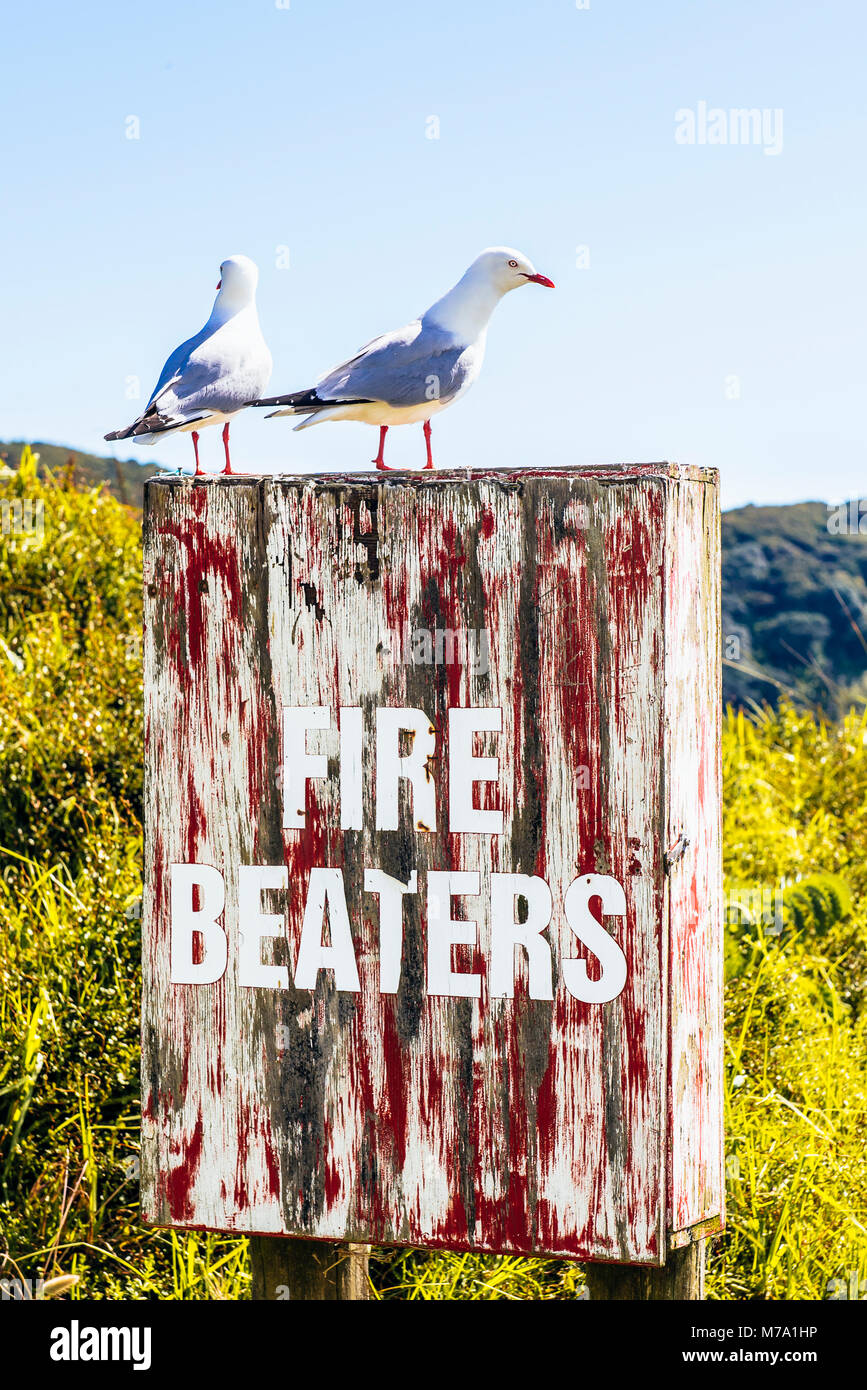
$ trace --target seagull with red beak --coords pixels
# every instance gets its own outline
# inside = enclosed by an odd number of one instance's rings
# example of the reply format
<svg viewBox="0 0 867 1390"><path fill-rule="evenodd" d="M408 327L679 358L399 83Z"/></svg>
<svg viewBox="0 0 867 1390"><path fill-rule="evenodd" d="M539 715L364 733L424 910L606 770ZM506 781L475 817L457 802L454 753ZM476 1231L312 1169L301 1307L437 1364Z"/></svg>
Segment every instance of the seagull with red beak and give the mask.
<svg viewBox="0 0 867 1390"><path fill-rule="evenodd" d="M313 388L252 402L255 406L277 406L272 415L302 416L298 430L329 420L361 421L379 427L379 448L374 464L385 470L384 448L387 431L391 426L422 423L426 446L425 468L433 468L430 419L465 393L479 374L483 359L489 320L498 303L508 292L529 284L555 287L523 254L505 246L485 249L469 267L458 283L416 320L369 343L354 356L322 376Z"/></svg>
<svg viewBox="0 0 867 1390"><path fill-rule="evenodd" d="M222 262L216 298L208 321L196 335L179 346L168 358L144 413L128 427L105 435L106 441L131 438L137 443L152 444L158 439L182 432L192 433L196 475L202 474L199 458L199 430L221 423L226 474L232 472L229 447L229 426L232 418L268 385L273 361L260 330L255 300L259 272L254 262L244 255L234 255Z"/></svg>

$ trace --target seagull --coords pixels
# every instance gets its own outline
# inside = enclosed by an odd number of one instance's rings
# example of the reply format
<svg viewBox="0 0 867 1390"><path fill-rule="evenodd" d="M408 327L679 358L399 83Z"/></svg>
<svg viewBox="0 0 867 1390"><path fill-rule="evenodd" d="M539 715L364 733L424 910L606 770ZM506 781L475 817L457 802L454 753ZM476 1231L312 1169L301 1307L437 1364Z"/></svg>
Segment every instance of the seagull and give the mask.
<svg viewBox="0 0 867 1390"><path fill-rule="evenodd" d="M158 437L188 431L192 433L197 475L201 475L198 446L200 428L222 423L226 474L232 474L229 446L229 421L269 384L273 361L260 330L255 301L258 273L255 263L243 254L227 258L220 267L217 295L208 322L195 336L177 347L167 360L144 413L128 427L105 435L108 441L131 438L142 444L153 444Z"/></svg>
<svg viewBox="0 0 867 1390"><path fill-rule="evenodd" d="M385 469L384 452L386 433L391 426L423 422L427 458L424 468L433 468L430 418L463 395L477 378L483 361L488 321L505 293L529 283L555 288L552 280L538 273L527 257L509 247L491 247L479 254L456 285L419 317L404 327L374 339L351 358L320 377L313 388L285 395L250 402L256 406L280 406L269 416L300 415L305 417L295 428L301 430L328 420L356 420L379 426L380 432L376 468Z"/></svg>

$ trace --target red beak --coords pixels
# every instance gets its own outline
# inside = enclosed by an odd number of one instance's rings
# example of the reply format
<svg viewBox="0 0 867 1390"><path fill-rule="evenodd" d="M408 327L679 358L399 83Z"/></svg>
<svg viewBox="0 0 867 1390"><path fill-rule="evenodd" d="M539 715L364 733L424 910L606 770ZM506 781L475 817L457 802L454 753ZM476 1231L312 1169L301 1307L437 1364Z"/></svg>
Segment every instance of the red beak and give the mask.
<svg viewBox="0 0 867 1390"><path fill-rule="evenodd" d="M221 288L222 281L220 279L217 284L216 289L219 291Z"/></svg>
<svg viewBox="0 0 867 1390"><path fill-rule="evenodd" d="M551 288L555 288L554 282L546 276L539 274L529 275L525 273L525 278L530 282Z"/></svg>

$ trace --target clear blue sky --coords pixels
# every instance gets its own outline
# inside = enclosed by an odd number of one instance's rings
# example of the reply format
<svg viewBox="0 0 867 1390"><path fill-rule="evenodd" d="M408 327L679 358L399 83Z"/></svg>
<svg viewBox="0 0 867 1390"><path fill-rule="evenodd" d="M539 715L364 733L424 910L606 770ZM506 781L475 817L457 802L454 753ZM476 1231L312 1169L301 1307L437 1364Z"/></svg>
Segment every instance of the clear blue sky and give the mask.
<svg viewBox="0 0 867 1390"><path fill-rule="evenodd" d="M0 340L0 438L36 438L178 466L192 459L186 436L149 450L103 444L102 435L138 414L169 351L207 319L221 258L242 251L261 265L260 318L275 359L272 391L299 389L369 338L422 312L487 244L514 244L558 283L556 293L531 286L506 298L493 317L484 372L467 398L433 422L439 464L676 460L721 467L726 504L863 494L867 476L864 269L867 235L864 6L855 0L595 0L583 11L571 0L438 0L434 6L387 0L236 0L85 4L18 7L5 28L2 102L3 276ZM363 466L375 453L375 430L346 422L292 434L289 422L247 411L232 427L238 464L263 471ZM707 107L783 109L783 150L675 141L676 111ZM392 430L389 461L413 466L423 460L421 429ZM218 431L203 435L203 461L218 464ZM140 377L142 401L126 400L127 377ZM140 139L126 139L128 116L139 118ZM428 139L429 116L439 117L440 139ZM589 247L589 267L578 268L577 246ZM289 247L290 268L278 268L279 247Z"/></svg>

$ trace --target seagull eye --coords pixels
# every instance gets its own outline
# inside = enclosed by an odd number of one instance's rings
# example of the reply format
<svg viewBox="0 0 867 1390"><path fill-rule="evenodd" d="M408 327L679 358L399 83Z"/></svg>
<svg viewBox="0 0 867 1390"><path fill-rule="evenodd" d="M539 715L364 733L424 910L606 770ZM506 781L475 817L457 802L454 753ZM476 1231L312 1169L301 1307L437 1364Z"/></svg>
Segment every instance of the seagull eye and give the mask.
<svg viewBox="0 0 867 1390"><path fill-rule="evenodd" d="M518 264L519 263L515 260L509 260L509 263L508 261L509 266L513 268L517 268Z"/></svg>

